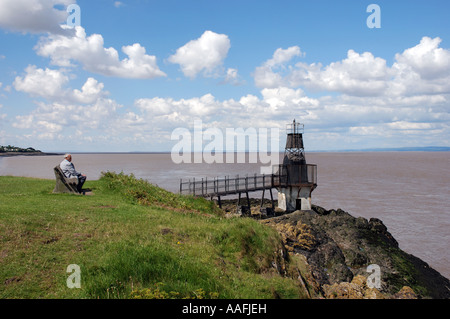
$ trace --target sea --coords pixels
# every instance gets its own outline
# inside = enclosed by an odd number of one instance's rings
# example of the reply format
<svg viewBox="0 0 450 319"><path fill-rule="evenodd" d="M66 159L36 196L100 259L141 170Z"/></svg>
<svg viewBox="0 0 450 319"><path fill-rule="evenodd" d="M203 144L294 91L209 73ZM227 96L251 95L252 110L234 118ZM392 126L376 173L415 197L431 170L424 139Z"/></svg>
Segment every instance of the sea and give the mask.
<svg viewBox="0 0 450 319"><path fill-rule="evenodd" d="M450 246L449 242L450 218L450 152L430 152L397 151L393 152L306 152L307 164L317 164L317 187L312 194L312 203L328 210L340 208L356 217L360 216L369 219L373 217L381 219L398 242L401 249L422 259L444 276L450 279ZM173 192L179 192L180 180L221 177L250 176L261 173L262 163L252 163L248 158L244 162L237 160L221 163L176 163L170 153L72 153L73 161L77 170L87 175L88 180L97 180L103 172L112 171L119 173L132 174ZM26 156L0 157L0 175L8 175L50 179L54 179L53 168L63 160L63 155L56 156ZM254 193L252 197L260 198L262 193Z"/></svg>

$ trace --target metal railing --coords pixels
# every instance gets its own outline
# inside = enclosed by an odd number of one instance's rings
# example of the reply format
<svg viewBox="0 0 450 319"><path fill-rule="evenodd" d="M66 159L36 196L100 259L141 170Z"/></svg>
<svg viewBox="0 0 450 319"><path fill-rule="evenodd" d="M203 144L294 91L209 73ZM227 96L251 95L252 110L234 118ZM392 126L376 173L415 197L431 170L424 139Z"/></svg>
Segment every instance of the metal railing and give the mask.
<svg viewBox="0 0 450 319"><path fill-rule="evenodd" d="M207 179L209 178L195 179L186 181L180 180L180 194L186 194L205 197L212 196L230 195L234 194L257 191L268 189L275 188L273 175L256 175L243 177L238 175L236 177L230 178L229 176L220 178Z"/></svg>
<svg viewBox="0 0 450 319"><path fill-rule="evenodd" d="M317 165L310 164L304 165L280 165L275 167L276 172L272 174L266 175L241 176L216 178L211 179L205 178L189 180L186 181L180 180L180 194L207 197L238 194L281 187L296 186L317 185Z"/></svg>
<svg viewBox="0 0 450 319"><path fill-rule="evenodd" d="M277 186L275 187L300 186L311 185L317 186L317 165L313 164L309 164L299 165L291 164L285 165L281 164L274 167L274 182Z"/></svg>

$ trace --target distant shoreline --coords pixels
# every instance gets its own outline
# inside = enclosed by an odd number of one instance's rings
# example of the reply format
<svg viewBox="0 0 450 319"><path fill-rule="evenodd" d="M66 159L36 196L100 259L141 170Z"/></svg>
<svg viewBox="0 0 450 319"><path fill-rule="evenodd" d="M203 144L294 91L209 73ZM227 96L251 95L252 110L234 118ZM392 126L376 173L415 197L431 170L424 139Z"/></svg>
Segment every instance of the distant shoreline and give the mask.
<svg viewBox="0 0 450 319"><path fill-rule="evenodd" d="M21 156L50 156L63 155L63 153L54 153L36 152L4 152L0 153L0 157L4 157Z"/></svg>
<svg viewBox="0 0 450 319"><path fill-rule="evenodd" d="M354 149L332 150L311 150L308 152L327 153L334 153L365 152L446 152L450 151L450 147L440 146L431 146L427 147L410 147L388 148L376 148L358 149Z"/></svg>

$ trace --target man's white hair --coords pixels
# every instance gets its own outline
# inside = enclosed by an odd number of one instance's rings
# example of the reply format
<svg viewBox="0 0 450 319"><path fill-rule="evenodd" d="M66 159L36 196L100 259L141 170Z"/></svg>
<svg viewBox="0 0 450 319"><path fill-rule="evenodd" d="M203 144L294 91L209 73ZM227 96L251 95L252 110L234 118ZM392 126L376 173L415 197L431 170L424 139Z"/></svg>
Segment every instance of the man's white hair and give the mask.
<svg viewBox="0 0 450 319"><path fill-rule="evenodd" d="M64 155L64 158L67 158L72 155L69 153L68 153Z"/></svg>

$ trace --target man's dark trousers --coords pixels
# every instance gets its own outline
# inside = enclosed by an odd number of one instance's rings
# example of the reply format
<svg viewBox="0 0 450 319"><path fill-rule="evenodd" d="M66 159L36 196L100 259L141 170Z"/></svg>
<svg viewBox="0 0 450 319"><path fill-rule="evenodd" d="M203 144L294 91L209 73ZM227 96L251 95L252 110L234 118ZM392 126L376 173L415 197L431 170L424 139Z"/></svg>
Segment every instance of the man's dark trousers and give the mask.
<svg viewBox="0 0 450 319"><path fill-rule="evenodd" d="M86 176L79 175L78 178L78 182L77 189L80 194L82 191L82 187L86 180Z"/></svg>

